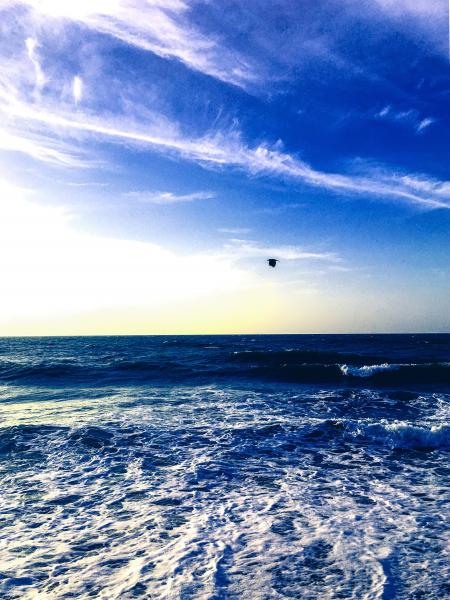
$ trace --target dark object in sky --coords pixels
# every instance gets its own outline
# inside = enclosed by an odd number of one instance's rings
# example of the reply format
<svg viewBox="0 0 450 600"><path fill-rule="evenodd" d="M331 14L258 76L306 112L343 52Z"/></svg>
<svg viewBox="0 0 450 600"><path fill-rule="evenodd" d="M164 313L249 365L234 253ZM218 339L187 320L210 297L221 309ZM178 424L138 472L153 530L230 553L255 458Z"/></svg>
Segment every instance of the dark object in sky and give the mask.
<svg viewBox="0 0 450 600"><path fill-rule="evenodd" d="M277 262L279 262L279 260L277 259L271 258L270 257L267 261L270 267L275 267Z"/></svg>

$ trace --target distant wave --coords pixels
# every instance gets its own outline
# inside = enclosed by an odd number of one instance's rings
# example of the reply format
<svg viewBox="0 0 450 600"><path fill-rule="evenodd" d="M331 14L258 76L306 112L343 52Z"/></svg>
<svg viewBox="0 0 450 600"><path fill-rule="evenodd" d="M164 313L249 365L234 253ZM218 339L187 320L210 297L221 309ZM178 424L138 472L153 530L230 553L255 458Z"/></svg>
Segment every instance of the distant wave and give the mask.
<svg viewBox="0 0 450 600"><path fill-rule="evenodd" d="M346 363L358 365L362 365L366 362L374 362L379 361L380 356L372 355L362 355L355 353L346 353L323 350L303 350L287 348L283 350L250 350L236 351L231 354L231 360L244 363L284 364L288 365L295 364L327 364ZM385 357L385 362L394 362L390 357Z"/></svg>
<svg viewBox="0 0 450 600"><path fill-rule="evenodd" d="M311 383L349 383L364 379L373 383L382 385L386 384L391 385L412 383L421 384L450 384L450 362L421 362L416 358L414 363L399 363L388 357L371 356L333 352L293 350L286 349L282 351L252 351L234 352L232 359L248 366L249 372L255 376L264 376L285 381Z"/></svg>
<svg viewBox="0 0 450 600"><path fill-rule="evenodd" d="M156 352L150 357L102 357L90 356L82 359L54 360L28 360L0 359L0 382L36 385L130 385L153 382L161 384L207 382L230 380L246 380L262 379L282 382L357 385L365 384L380 385L437 384L450 386L450 362L422 362L401 363L379 358L346 354L297 350L269 351L229 352L208 347L194 352L179 353L175 352L168 356Z"/></svg>
<svg viewBox="0 0 450 600"><path fill-rule="evenodd" d="M363 380L370 383L382 385L417 384L450 384L450 363L414 364L392 364L384 363L380 365L366 365L358 366L334 364L332 365L312 364L293 365L283 364L275 366L256 366L248 371L254 375L284 381L304 383L356 383Z"/></svg>
<svg viewBox="0 0 450 600"><path fill-rule="evenodd" d="M174 362L151 360L113 360L100 364L93 362L89 364L71 361L59 362L40 362L25 364L21 361L16 363L10 361L6 364L0 363L0 382L38 384L44 385L48 382L52 384L85 383L90 385L127 382L133 383L159 380L170 377L177 378L182 376L187 377L191 370L189 366Z"/></svg>
<svg viewBox="0 0 450 600"><path fill-rule="evenodd" d="M39 382L47 379L52 380L82 377L92 375L94 370L84 365L71 362L44 362L46 361L24 363L23 361L10 361L0 363L0 380L6 382L10 381L15 382Z"/></svg>
<svg viewBox="0 0 450 600"><path fill-rule="evenodd" d="M339 366L342 372L345 376L362 377L364 378L371 377L375 374L384 372L389 371L396 371L401 368L402 365L394 364L383 363L378 365L363 365L362 367L358 367L345 364Z"/></svg>

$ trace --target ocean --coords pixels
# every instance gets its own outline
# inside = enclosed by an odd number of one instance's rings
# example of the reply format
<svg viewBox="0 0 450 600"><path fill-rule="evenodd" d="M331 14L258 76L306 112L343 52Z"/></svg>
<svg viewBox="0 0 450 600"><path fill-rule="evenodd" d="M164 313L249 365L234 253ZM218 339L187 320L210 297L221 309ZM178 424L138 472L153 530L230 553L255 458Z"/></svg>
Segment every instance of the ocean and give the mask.
<svg viewBox="0 0 450 600"><path fill-rule="evenodd" d="M303 600L350 599L439 600L450 597L448 548L450 416L450 335L420 335L138 336L124 337L0 338L0 597L6 599L228 599L251 600L294 598Z"/></svg>

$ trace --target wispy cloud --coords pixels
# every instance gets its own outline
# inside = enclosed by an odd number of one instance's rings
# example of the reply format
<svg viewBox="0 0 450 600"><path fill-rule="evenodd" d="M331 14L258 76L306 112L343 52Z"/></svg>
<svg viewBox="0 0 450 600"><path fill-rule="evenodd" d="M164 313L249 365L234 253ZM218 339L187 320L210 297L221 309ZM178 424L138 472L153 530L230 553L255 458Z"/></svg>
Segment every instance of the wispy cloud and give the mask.
<svg viewBox="0 0 450 600"><path fill-rule="evenodd" d="M36 49L37 43L36 39L31 38L27 38L25 43L28 55L29 58L34 68L35 74L35 89L38 94L42 88L45 82L45 78L39 61L36 55Z"/></svg>
<svg viewBox="0 0 450 600"><path fill-rule="evenodd" d="M83 93L83 83L82 79L78 76L73 77L72 90L73 96L75 103L76 104L77 104L81 101Z"/></svg>
<svg viewBox="0 0 450 600"><path fill-rule="evenodd" d="M263 258L272 257L288 261L323 261L333 263L340 262L341 258L334 252L318 252L306 250L300 246L292 245L264 245L255 241L240 239L231 239L224 247L226 253L239 258L255 258L259 257Z"/></svg>
<svg viewBox="0 0 450 600"><path fill-rule="evenodd" d="M345 195L361 196L407 202L429 208L450 208L450 184L421 174L407 173L387 167L361 169L357 172L329 172L315 168L292 152L286 151L282 143L258 142L253 144L244 140L237 126L228 129L206 131L203 135L189 135L188 130L161 112L134 102L125 102L124 111L113 113L104 108L84 106L82 76L58 72L58 80L67 81L69 93L54 88L46 89L53 81L46 73L38 54L40 47L35 37L29 36L27 45L22 44L23 56L5 61L0 78L0 110L7 125L0 141L1 148L26 153L38 160L74 167L83 165L82 156L89 143L112 142L199 163L205 167L237 169L251 176L267 176L283 179ZM140 40L141 28L149 28L148 36L164 36L172 50L166 50L168 56L183 55L174 49L177 43L187 50L185 60L211 60L213 43L188 27L189 6L181 0L160 0L110 3L103 0L81 0L76 3L62 3L55 0L29 0L25 3L40 14L57 19L80 21L86 25L119 33L119 23L127 23L127 33ZM430 117L414 115L415 130L421 132L431 125ZM386 118L391 112L400 119L413 119L407 112L401 117L390 107L379 112L379 118ZM148 201L159 202L186 201L167 196L159 199L148 197ZM18 4L12 0L1 3L2 8Z"/></svg>
<svg viewBox="0 0 450 600"><path fill-rule="evenodd" d="M395 27L400 30L410 38L423 40L438 53L448 56L448 41L447 37L448 25L448 0L369 0L364 6L367 20L378 13L384 21L383 27ZM355 2L357 7L361 12L361 2Z"/></svg>
<svg viewBox="0 0 450 600"><path fill-rule="evenodd" d="M445 3L440 0L374 0L375 4L379 5L383 10L399 16L403 16L407 13L415 14L422 18L426 17L437 16L442 17L442 9L445 8Z"/></svg>
<svg viewBox="0 0 450 600"><path fill-rule="evenodd" d="M245 289L256 281L250 271L245 271L231 260L212 251L201 253L178 252L154 243L92 235L75 226L73 215L61 207L45 206L32 200L27 192L0 179L0 272L10 283L3 291L0 298L0 321L14 317L20 318L58 313L67 314L102 308L135 308L139 306L160 308L172 303L181 306L190 299L200 299Z"/></svg>
<svg viewBox="0 0 450 600"><path fill-rule="evenodd" d="M56 0L1 0L0 8L5 11L21 6L29 14L32 21L41 25L50 21L58 28L73 24L80 26L91 32L106 35L136 49L154 54L165 59L179 61L192 70L250 91L265 83L274 84L291 79L298 70L312 64L319 64L359 76L365 73L364 68L350 52L342 51L341 38L355 18L368 26L380 23L385 30L387 19L411 33L422 32L435 43L439 36L445 10L442 0L369 0L362 5L356 0L334 0L318 3L318 10L304 10L301 23L298 19L298 8L290 0L278 0L274 6L259 3L255 9L250 11L245 0L236 0L229 4L183 0L79 0L75 2ZM335 30L325 32L322 24L325 19L336 20ZM239 39L245 35L245 42Z"/></svg>
<svg viewBox="0 0 450 600"><path fill-rule="evenodd" d="M426 117L421 120L418 124L416 129L418 133L419 133L430 126L431 125L436 122L436 120L428 117Z"/></svg>
<svg viewBox="0 0 450 600"><path fill-rule="evenodd" d="M315 169L307 163L284 151L281 142L273 145L262 143L253 148L244 144L238 130L211 133L199 138L188 138L176 133L180 129L175 125L164 131L158 125L154 132L151 123L145 132L143 125L138 130L125 128L128 123L85 115L73 118L45 109L38 109L16 100L12 103L3 105L3 111L19 120L23 128L38 123L44 124L46 133L51 128L56 136L63 133L67 137L76 138L80 132L99 140L110 138L128 145L147 146L156 151L177 156L186 160L196 161L206 166L238 168L254 176L262 175L285 178L339 193L359 194L404 201L431 208L450 208L450 183L437 180L420 175L397 172L384 168L370 169L366 173L354 175L325 172Z"/></svg>
<svg viewBox="0 0 450 600"><path fill-rule="evenodd" d="M403 125L412 129L418 135L437 121L430 117L422 117L418 111L414 109L400 110L396 109L390 105L386 105L378 112L374 115L378 119L385 120Z"/></svg>
<svg viewBox="0 0 450 600"><path fill-rule="evenodd" d="M219 36L202 31L190 16L192 4L184 0L79 0L75 2L62 2L58 0L3 0L0 8L14 7L20 4L33 11L36 16L80 24L93 31L111 36L126 44L155 54L161 57L178 60L190 68L236 86L243 87L257 79L256 75L249 59L221 44Z"/></svg>
<svg viewBox="0 0 450 600"><path fill-rule="evenodd" d="M34 136L32 132L25 133L21 132L13 133L9 132L5 129L0 128L0 150L11 152L16 152L27 155L38 161L67 168L82 168L98 166L98 161L87 160L83 155L84 153L65 142L57 139L50 138L40 134Z"/></svg>
<svg viewBox="0 0 450 600"><path fill-rule="evenodd" d="M187 68L252 92L261 85L290 80L298 69L317 63L361 76L363 69L338 50L340 31L324 33L321 18L335 19L345 30L345 14L351 19L353 0L324 2L318 11L304 10L304 23L298 23L298 9L288 0L278 0L273 8L262 3L254 10L249 11L245 0L237 0L229 4L205 2L201 3L190 0L79 0L75 2L65 2L58 0L2 0L0 7L5 9L22 5L29 13L34 21L53 21L57 26L75 24L95 33L106 35L136 49L154 54L162 58L182 62ZM359 20L370 20L374 12L393 14L389 2L370 0L364 12L358 3ZM240 42L236 33L245 33L245 43ZM277 19L272 18L276 11Z"/></svg>
<svg viewBox="0 0 450 600"><path fill-rule="evenodd" d="M237 227L235 228L220 228L219 227L218 232L227 234L238 235L243 235L251 232L251 228Z"/></svg>
<svg viewBox="0 0 450 600"><path fill-rule="evenodd" d="M128 198L136 199L141 202L163 205L181 203L187 203L196 201L213 199L216 195L213 193L204 191L185 194L176 194L172 192L150 191L133 191L123 194Z"/></svg>

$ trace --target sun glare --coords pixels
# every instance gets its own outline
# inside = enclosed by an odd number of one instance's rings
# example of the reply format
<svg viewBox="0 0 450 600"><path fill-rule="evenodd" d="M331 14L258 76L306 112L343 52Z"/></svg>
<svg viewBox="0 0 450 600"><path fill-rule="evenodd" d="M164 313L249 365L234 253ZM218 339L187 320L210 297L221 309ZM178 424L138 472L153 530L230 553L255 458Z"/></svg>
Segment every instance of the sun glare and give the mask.
<svg viewBox="0 0 450 600"><path fill-rule="evenodd" d="M0 207L0 267L8 283L0 299L0 313L12 317L54 316L103 309L155 309L205 299L219 293L229 293L248 286L248 275L226 259L212 255L180 255L154 244L141 242L100 237L76 231L70 214L61 207L45 206L31 200L26 191L2 183Z"/></svg>

